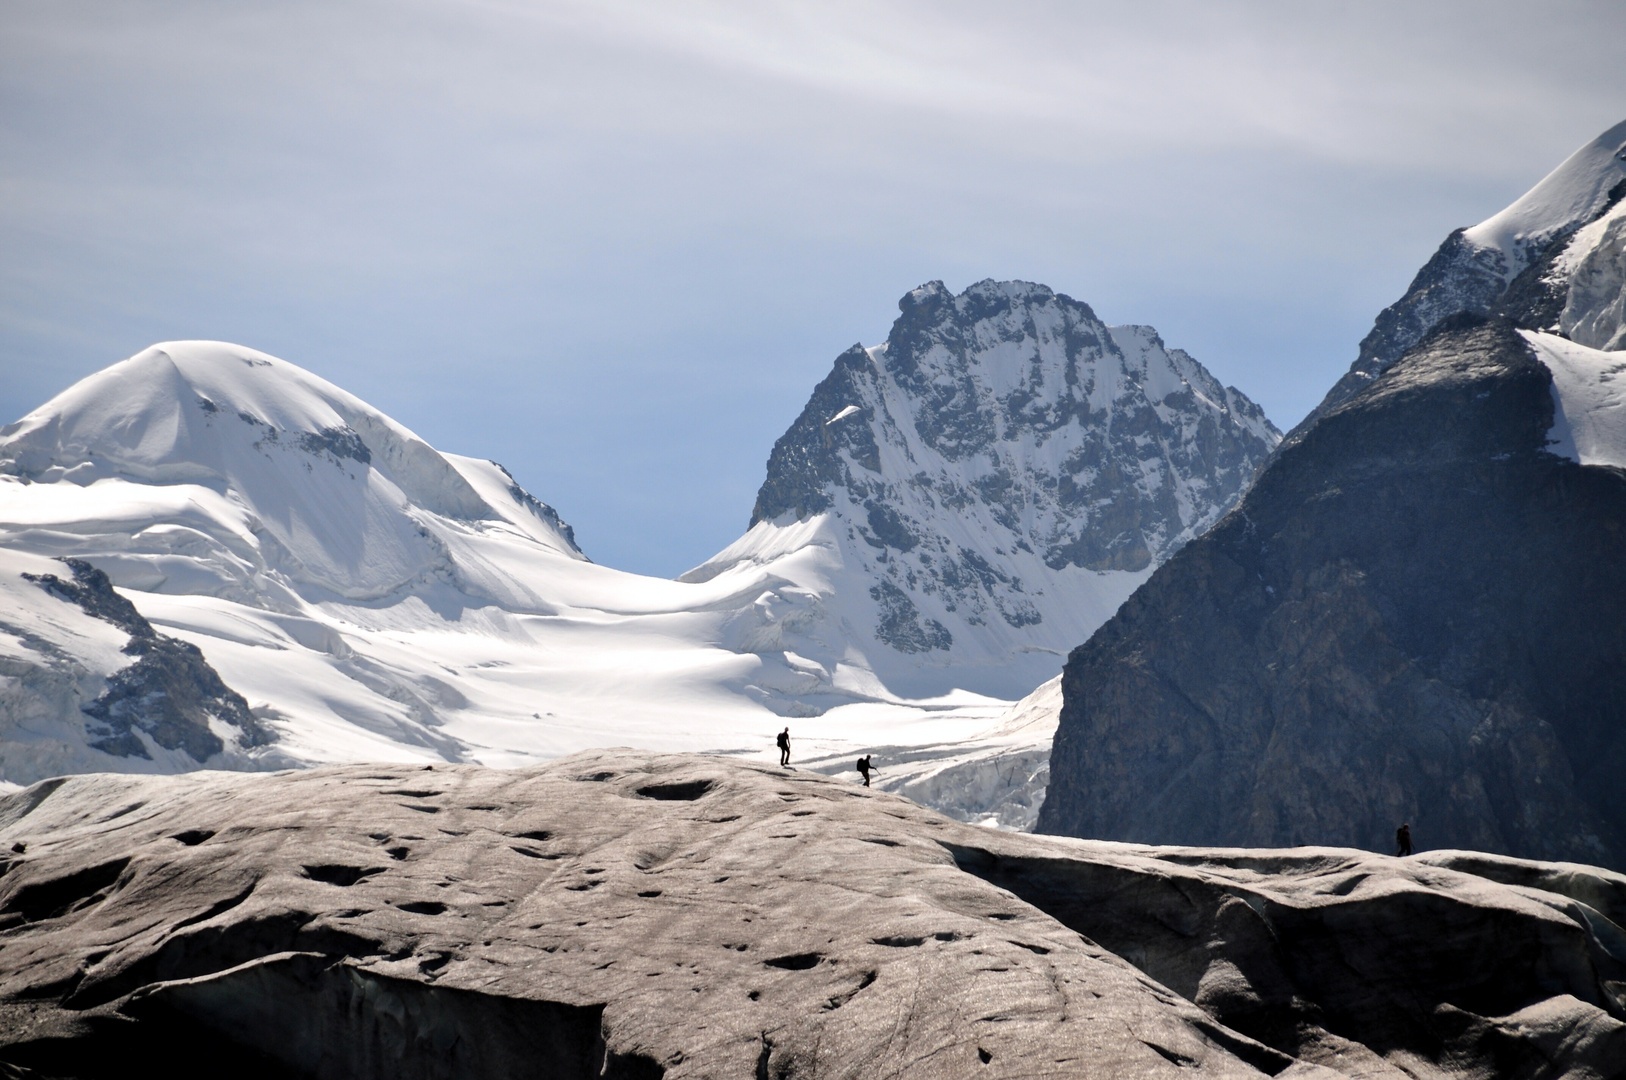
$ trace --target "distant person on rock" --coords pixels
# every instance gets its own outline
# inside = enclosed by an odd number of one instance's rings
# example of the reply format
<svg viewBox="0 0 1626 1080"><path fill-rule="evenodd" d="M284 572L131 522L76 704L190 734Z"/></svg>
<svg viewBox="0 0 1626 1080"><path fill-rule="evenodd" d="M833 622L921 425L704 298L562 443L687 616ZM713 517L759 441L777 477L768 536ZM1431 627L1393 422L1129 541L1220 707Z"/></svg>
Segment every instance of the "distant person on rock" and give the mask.
<svg viewBox="0 0 1626 1080"><path fill-rule="evenodd" d="M867 755L858 759L856 766L857 770L861 773L863 780L863 786L867 787L871 786L870 781L871 768L873 768L871 759L872 755Z"/></svg>
<svg viewBox="0 0 1626 1080"><path fill-rule="evenodd" d="M1403 823L1396 831L1397 856L1409 856L1413 854L1413 846L1409 824Z"/></svg>
<svg viewBox="0 0 1626 1080"><path fill-rule="evenodd" d="M780 765L783 767L788 767L790 762L790 748L789 731L788 726L777 735L776 741L780 751Z"/></svg>

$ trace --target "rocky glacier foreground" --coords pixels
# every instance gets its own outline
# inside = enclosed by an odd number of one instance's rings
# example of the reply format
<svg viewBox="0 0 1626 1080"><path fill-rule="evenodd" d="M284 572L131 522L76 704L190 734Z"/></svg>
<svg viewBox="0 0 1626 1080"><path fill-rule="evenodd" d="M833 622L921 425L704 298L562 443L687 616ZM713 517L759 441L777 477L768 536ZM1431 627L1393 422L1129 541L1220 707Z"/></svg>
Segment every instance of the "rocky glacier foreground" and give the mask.
<svg viewBox="0 0 1626 1080"><path fill-rule="evenodd" d="M1591 868L1441 851L1402 860L1345 849L1237 850L1150 847L1007 834L960 824L894 796L811 774L712 757L603 750L508 772L467 765L337 766L283 774L85 775L41 782L0 802L0 1070L7 1075L112 1076L147 1058L178 1074L227 1061L239 1076L868 1077L1112 1076L1612 1077L1626 1068L1626 876Z"/></svg>

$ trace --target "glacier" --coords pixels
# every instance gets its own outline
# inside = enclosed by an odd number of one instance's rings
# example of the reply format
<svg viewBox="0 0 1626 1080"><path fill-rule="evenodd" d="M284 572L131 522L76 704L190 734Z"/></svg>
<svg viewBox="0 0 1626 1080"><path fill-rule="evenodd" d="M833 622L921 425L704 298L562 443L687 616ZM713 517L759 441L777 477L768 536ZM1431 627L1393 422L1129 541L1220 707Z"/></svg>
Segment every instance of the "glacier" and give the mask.
<svg viewBox="0 0 1626 1080"><path fill-rule="evenodd" d="M772 507L731 547L675 581L645 577L592 563L561 516L493 462L442 452L366 403L299 366L240 345L200 341L157 344L74 385L0 434L0 780L13 785L86 770L161 773L204 767L261 770L360 760L517 766L609 744L769 758L775 732L788 721L800 766L850 776L858 753L877 752L881 781L972 822L1027 828L1042 797L1062 654L1112 613L1158 562L1226 509L1279 436L1253 404L1143 327L1105 327L1085 305L1030 283L983 283L955 297L935 282L909 295L887 344L843 356L836 369L864 368L828 403L828 379L771 459L765 492L786 481L785 440L815 439L834 480L800 492L822 505ZM225 694L185 691L193 656ZM131 606L122 625L86 598ZM945 416L964 429L950 446Z"/></svg>

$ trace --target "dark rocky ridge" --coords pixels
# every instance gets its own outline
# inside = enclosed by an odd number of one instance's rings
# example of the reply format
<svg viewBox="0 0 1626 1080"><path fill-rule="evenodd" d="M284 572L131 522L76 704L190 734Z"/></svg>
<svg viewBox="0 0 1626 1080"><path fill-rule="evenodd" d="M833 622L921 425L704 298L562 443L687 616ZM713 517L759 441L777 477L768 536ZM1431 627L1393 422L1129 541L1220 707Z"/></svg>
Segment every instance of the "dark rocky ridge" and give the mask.
<svg viewBox="0 0 1626 1080"><path fill-rule="evenodd" d="M1555 457L1543 449L1553 415L1550 375L1508 323L1450 319L1353 398L1330 409L1267 467L1237 510L1165 565L1070 660L1040 831L1140 841L1266 845L1326 843L1386 850L1398 823L1409 821L1420 843L1626 866L1626 692L1626 474Z"/></svg>
<svg viewBox="0 0 1626 1080"><path fill-rule="evenodd" d="M1287 435L1284 444L1293 444L1320 418L1361 391L1444 320L1456 315L1495 315L1530 330L1560 331L1559 321L1572 287L1571 272L1555 266L1581 228L1606 216L1626 198L1626 179L1612 185L1595 212L1508 251L1474 244L1463 229L1454 230L1419 271L1402 297L1378 314L1373 327L1360 344L1357 359L1316 408ZM1619 236L1611 240L1618 248Z"/></svg>
<svg viewBox="0 0 1626 1080"><path fill-rule="evenodd" d="M73 578L68 582L54 575L23 574L63 600L76 604L88 614L116 626L131 636L123 651L137 660L109 676L106 690L81 710L102 727L88 745L113 756L151 758L137 731L144 732L161 748L182 751L200 765L226 749L223 740L209 727L212 719L239 730L239 745L246 747L266 745L273 737L253 715L246 700L224 683L196 646L157 632L129 601L115 591L105 573L81 559L64 558Z"/></svg>
<svg viewBox="0 0 1626 1080"><path fill-rule="evenodd" d="M1373 327L1360 344L1357 360L1329 391L1320 405L1305 419L1301 428L1361 391L1445 318L1462 313L1486 315L1508 285L1509 259L1503 252L1474 246L1460 228L1453 231L1418 272L1401 298L1378 314Z"/></svg>
<svg viewBox="0 0 1626 1080"><path fill-rule="evenodd" d="M996 833L950 821L896 797L815 776L712 758L606 750L527 770L354 766L276 775L84 776L43 782L0 802L0 1013L0 1069L82 1077L125 1075L132 1059L160 1060L176 1074L228 1059L246 1076L891 1077L1111 1076L1448 1077L1617 1076L1626 1066L1626 878L1582 866L1529 863L1458 851L1404 860L1334 849L1258 852L1142 848Z"/></svg>

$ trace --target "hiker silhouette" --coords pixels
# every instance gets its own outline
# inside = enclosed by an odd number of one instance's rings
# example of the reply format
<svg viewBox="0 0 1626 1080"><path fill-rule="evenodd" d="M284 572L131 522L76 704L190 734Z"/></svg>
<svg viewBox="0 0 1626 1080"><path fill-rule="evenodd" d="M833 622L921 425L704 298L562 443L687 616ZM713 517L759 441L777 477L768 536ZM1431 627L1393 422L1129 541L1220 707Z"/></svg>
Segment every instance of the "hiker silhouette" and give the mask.
<svg viewBox="0 0 1626 1080"><path fill-rule="evenodd" d="M780 766L788 766L790 759L790 748L789 731L788 726L778 734L776 741L780 751Z"/></svg>
<svg viewBox="0 0 1626 1080"><path fill-rule="evenodd" d="M1413 854L1413 847L1409 824L1403 823L1396 832L1397 856L1408 856Z"/></svg>
<svg viewBox="0 0 1626 1080"><path fill-rule="evenodd" d="M871 759L872 755L867 755L858 759L856 766L857 770L861 773L863 780L863 786L870 787L870 777L872 766Z"/></svg>

